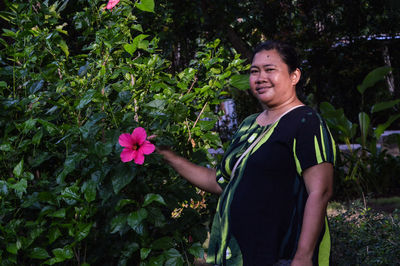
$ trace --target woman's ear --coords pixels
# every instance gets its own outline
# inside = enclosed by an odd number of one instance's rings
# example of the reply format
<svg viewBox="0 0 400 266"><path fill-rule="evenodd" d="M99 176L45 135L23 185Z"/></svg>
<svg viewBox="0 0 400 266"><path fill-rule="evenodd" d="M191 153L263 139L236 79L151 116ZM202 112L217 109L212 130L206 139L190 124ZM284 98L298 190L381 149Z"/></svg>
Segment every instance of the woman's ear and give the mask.
<svg viewBox="0 0 400 266"><path fill-rule="evenodd" d="M292 85L295 86L299 81L301 76L301 72L299 68L297 68L291 73Z"/></svg>

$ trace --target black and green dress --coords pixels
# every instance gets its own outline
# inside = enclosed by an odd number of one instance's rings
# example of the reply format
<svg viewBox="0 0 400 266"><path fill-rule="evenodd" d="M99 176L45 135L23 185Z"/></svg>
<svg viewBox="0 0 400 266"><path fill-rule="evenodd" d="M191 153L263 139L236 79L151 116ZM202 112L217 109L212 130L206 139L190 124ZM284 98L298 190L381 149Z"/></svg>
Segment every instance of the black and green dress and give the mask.
<svg viewBox="0 0 400 266"><path fill-rule="evenodd" d="M311 107L301 106L287 113L272 125L260 126L256 121L257 113L245 119L234 136L221 164L217 170L217 180L223 189L218 204L212 227L209 248L207 254L207 262L218 265L271 265L282 259L290 260L294 257L301 230L305 204L308 196L302 175L303 170L326 161L335 164L335 144L327 126L321 118ZM328 225L326 220L315 250L313 259L314 265L329 265L330 245L330 238ZM267 129L269 130L254 147L240 162L232 178L231 172L237 160L252 143Z"/></svg>

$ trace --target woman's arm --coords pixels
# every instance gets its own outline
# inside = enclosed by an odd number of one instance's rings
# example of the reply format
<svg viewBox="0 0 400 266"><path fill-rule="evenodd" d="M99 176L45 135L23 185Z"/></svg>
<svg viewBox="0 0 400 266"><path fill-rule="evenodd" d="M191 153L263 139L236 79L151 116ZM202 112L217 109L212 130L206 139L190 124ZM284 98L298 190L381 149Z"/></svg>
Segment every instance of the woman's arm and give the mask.
<svg viewBox="0 0 400 266"><path fill-rule="evenodd" d="M322 163L306 169L303 173L303 176L308 194L309 195L305 206L302 228L296 253L291 265L294 266L303 265L301 266L312 265L312 258L314 250L322 229L326 213L326 208L333 191L333 165L330 163Z"/></svg>
<svg viewBox="0 0 400 266"><path fill-rule="evenodd" d="M180 175L186 179L191 183L197 187L208 192L216 194L221 194L222 190L216 180L216 173L215 169L206 168L206 167L199 166L176 154L170 150L166 149L157 149L158 153L164 156L164 158Z"/></svg>

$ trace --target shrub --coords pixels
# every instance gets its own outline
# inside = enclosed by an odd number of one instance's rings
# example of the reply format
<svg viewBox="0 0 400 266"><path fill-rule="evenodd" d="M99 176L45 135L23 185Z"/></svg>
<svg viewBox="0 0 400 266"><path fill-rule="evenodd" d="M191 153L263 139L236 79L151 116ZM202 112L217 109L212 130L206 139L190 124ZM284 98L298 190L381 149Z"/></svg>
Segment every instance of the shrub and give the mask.
<svg viewBox="0 0 400 266"><path fill-rule="evenodd" d="M79 11L69 14L62 13L68 1L39 2L13 1L1 15L10 22L10 28L4 30L0 53L1 74L0 91L0 201L0 261L5 265L55 264L59 263L79 265L99 264L106 265L156 265L160 264L177 265L188 264L196 257L202 257L203 250L200 244L205 240L210 213L208 209L199 207L213 202L213 198L201 193L176 175L156 153L147 156L143 165L121 162L119 155L122 149L118 142L118 136L140 126L157 136L156 145L170 145L180 154L191 157L199 164L212 166L216 161L205 152L210 148L217 148L221 146L218 134L212 130L218 118L215 107L230 93L230 78L245 68L237 55L232 55L219 46L219 41L204 44L189 66L180 73L168 73L170 63L159 54L156 33L146 31L138 19L145 12L154 13L154 1L143 0L139 3L123 0L111 10L104 10L105 4L98 1L81 2ZM170 214L192 199L192 208L184 208L179 218L172 219ZM75 33L71 37L67 30Z"/></svg>

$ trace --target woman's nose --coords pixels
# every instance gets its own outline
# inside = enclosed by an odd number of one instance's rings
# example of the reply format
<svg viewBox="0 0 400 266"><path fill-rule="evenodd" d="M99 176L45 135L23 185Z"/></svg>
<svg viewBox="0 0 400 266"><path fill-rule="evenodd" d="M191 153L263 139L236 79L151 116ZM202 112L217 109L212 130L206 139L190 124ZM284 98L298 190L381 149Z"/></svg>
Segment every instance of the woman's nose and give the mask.
<svg viewBox="0 0 400 266"><path fill-rule="evenodd" d="M257 75L256 83L260 83L266 81L267 77L266 72L262 71L260 71L258 77Z"/></svg>

